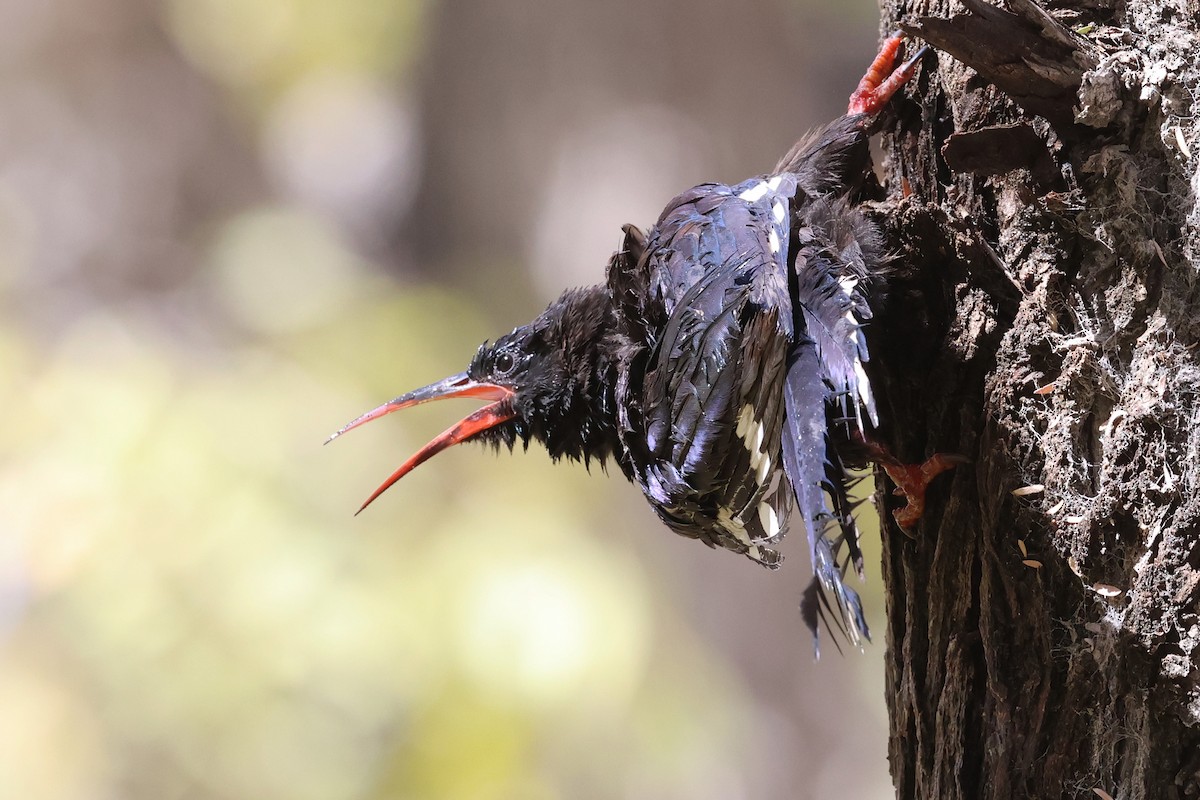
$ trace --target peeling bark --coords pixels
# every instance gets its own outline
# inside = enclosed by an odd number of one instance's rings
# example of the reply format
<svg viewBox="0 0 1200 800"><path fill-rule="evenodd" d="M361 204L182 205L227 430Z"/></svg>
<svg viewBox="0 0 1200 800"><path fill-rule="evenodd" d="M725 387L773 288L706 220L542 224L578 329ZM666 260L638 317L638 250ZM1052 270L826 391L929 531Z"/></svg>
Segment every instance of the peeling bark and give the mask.
<svg viewBox="0 0 1200 800"><path fill-rule="evenodd" d="M888 447L908 462L938 451L962 454L973 460L933 484L924 518L910 539L892 525L884 540L884 572L889 598L887 677L891 768L900 798L1100 797L1200 798L1200 247L1196 201L1200 160L1200 15L1194 0L1064 0L1045 11L1027 0L1009 0L1007 10L976 0L887 0L884 29L904 28L937 46L886 137L892 200L878 208L898 254L890 293L873 326L873 367Z"/></svg>

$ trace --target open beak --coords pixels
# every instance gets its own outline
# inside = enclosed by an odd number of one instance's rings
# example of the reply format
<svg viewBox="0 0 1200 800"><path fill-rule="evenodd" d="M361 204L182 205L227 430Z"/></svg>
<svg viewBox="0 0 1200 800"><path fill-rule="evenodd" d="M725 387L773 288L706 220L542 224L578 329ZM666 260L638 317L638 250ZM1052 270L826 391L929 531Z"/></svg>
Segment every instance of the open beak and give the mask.
<svg viewBox="0 0 1200 800"><path fill-rule="evenodd" d="M395 411L435 400L459 397L474 397L495 401L466 417L437 436L406 461L373 492L356 513L360 513L386 490L415 468L438 453L483 431L512 419L515 415L506 402L515 393L509 388L493 384L474 381L465 372L400 396L360 416L337 431L326 440L325 444L350 430Z"/></svg>

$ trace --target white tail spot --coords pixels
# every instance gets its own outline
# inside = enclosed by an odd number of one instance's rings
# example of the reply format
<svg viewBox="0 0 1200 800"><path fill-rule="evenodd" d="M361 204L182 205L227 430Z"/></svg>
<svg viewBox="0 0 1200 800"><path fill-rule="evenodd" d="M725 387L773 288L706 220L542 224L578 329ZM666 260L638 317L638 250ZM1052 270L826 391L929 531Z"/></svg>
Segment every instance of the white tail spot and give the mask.
<svg viewBox="0 0 1200 800"><path fill-rule="evenodd" d="M878 419L874 404L872 393L869 380L866 375L862 362L859 358L854 358L854 365L858 394L862 403L866 408L873 425L878 425Z"/></svg>

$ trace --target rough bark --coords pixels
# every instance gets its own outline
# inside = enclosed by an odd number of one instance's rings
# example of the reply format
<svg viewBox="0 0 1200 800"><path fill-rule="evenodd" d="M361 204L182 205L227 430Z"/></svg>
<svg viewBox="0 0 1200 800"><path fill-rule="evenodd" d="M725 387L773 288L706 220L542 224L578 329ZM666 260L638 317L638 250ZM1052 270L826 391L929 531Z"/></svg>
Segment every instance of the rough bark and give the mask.
<svg viewBox="0 0 1200 800"><path fill-rule="evenodd" d="M887 675L891 769L900 798L1112 797L1117 798L1200 798L1200 398L1197 193L1200 138L1195 97L1200 80L1196 0L1068 0L1043 9L1025 0L994 7L979 0L884 0L884 27L902 27L936 46L886 138L891 200L880 208L898 252L890 294L873 327L874 379L889 426L882 435L895 454L914 462L936 451L964 454L973 461L934 483L924 517L910 538L892 526L885 534L884 571L889 597Z"/></svg>

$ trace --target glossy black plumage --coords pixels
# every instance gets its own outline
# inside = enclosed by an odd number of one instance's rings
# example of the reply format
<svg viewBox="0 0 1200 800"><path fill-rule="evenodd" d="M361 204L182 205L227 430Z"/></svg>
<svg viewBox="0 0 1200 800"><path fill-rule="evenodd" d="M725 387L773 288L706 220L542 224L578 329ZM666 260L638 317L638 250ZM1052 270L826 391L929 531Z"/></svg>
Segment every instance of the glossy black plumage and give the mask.
<svg viewBox="0 0 1200 800"><path fill-rule="evenodd" d="M807 540L815 576L802 601L803 618L816 635L821 608L836 609L835 619L853 642L868 634L858 596L843 580L848 562L862 569L844 459L852 436L874 421L875 410L862 364L868 356L860 327L870 316L867 293L882 259L879 233L856 208L871 173L867 142L874 111L913 73L914 61L891 74L891 63L901 40L892 38L851 100L850 113L795 146L770 173L733 186L704 183L673 198L647 234L627 225L622 248L610 259L605 284L566 293L534 321L481 348L465 373L398 398L353 422L342 431L394 410L442 396L477 396L494 401L433 441L392 475L370 500L428 457L459 441L477 440L510 446L537 440L556 458L615 460L624 474L641 488L657 515L675 532L775 568L782 559L777 548L793 509Z"/></svg>
<svg viewBox="0 0 1200 800"><path fill-rule="evenodd" d="M866 294L872 267L881 261L878 234L851 202L868 168L866 117L844 117L794 149L773 173L732 186L702 185L674 198L646 238L627 228L625 247L610 263L607 288L618 304L617 326L628 339L615 401L620 413L619 434L626 475L639 484L662 520L678 533L743 554L770 567L781 559L774 545L783 536L791 507L796 504L818 578L806 596L805 620L815 628L821 589L835 598L840 620L853 640L867 632L857 595L844 582L834 554L839 540L858 553L846 474L835 442L861 421L860 402L869 417L875 413L861 362L867 355L858 325L869 316ZM839 431L830 417L846 419Z"/></svg>

